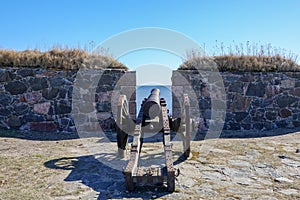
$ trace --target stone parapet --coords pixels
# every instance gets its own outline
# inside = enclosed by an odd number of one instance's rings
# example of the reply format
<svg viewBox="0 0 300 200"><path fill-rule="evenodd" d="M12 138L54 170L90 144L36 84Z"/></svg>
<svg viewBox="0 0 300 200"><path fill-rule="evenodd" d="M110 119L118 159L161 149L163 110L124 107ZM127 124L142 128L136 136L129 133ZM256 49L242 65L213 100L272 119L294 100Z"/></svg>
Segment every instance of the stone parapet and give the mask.
<svg viewBox="0 0 300 200"><path fill-rule="evenodd" d="M93 102L90 111L96 111L98 121L104 131L115 128L114 115L113 109L117 103L117 100L120 94L132 94L129 99L130 106L135 108L135 84L136 86L135 72L120 70L97 70L101 74L100 79L94 88L88 88L87 80L91 81L91 76L82 74L78 75L78 70L68 71L62 71L27 68L0 68L0 129L10 129L34 131L51 131L74 132L76 129L72 115L72 110L81 108L72 108L72 100L79 100L82 105ZM89 95L84 95L84 91L79 97L73 97L74 81L81 81L79 84L82 90L86 90ZM134 119L136 114L133 108L130 113ZM79 77L84 75L87 77ZM82 111L82 115L86 114ZM85 106L85 111L88 106Z"/></svg>
<svg viewBox="0 0 300 200"><path fill-rule="evenodd" d="M218 107L212 105L218 105L215 101L223 101L226 105L225 120L223 128L229 130L242 130L257 129L259 130L279 128L292 128L300 126L300 72L270 72L266 73L260 72L244 72L240 73L228 72L200 72L193 70L178 70L173 72L172 81L173 103L173 113L174 117L179 117L181 112L181 106L180 104L183 93L188 93L192 102L191 107L193 119L197 119L198 123L205 123L207 129L210 122L218 119L212 116L212 110L218 111ZM198 112L193 112L195 110Z"/></svg>

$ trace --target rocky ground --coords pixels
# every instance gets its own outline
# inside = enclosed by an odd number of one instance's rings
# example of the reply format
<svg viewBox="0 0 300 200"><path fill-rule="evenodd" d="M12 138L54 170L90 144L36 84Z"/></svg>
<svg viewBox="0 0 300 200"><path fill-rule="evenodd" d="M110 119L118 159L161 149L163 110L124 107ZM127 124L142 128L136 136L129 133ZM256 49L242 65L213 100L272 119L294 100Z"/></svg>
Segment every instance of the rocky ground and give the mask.
<svg viewBox="0 0 300 200"><path fill-rule="evenodd" d="M177 178L175 192L171 193L164 192L163 188L139 188L132 192L126 191L122 172L115 167L108 167L98 160L110 161L113 163L118 161L114 153L102 154L101 149L110 152L116 149L116 143L114 142L104 144L100 138L94 137L80 138L70 135L51 135L44 133L21 134L14 132L1 132L0 137L0 200L15 199L136 199L263 199L300 199L300 132L295 132L279 136L237 139L216 139L193 141L192 146L192 153L189 159L185 161L178 160L182 146L178 141L174 141L174 160L175 168L180 169L180 174ZM157 161L162 159L161 142L150 143L146 142L142 154L142 163L146 164L150 157ZM93 156L93 147L102 147L97 155ZM123 164L127 161L119 161Z"/></svg>

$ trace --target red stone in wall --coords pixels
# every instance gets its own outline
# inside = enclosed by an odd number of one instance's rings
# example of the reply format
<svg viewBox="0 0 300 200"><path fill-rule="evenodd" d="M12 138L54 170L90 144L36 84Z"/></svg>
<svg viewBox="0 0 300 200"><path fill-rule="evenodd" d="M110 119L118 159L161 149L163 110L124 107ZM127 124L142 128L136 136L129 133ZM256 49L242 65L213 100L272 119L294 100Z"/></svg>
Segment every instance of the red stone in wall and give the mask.
<svg viewBox="0 0 300 200"><path fill-rule="evenodd" d="M54 122L28 122L25 129L28 129L29 131L46 132L56 132L58 127L57 128L57 124Z"/></svg>

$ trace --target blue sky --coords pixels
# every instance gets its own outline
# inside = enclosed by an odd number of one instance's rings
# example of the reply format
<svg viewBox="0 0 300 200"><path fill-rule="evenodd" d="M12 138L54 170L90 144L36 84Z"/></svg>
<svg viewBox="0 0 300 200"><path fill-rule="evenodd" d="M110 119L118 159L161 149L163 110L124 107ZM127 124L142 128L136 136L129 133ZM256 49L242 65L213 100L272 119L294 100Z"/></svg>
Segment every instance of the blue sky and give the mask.
<svg viewBox="0 0 300 200"><path fill-rule="evenodd" d="M229 0L225 1L207 0L190 1L152 0L147 1L127 0L88 0L84 1L68 0L36 1L30 0L24 1L11 0L1 2L0 20L1 24L0 37L0 48L20 50L37 48L44 50L56 45L74 47L80 46L89 49L93 46L118 33L132 29L147 27L160 27L174 30L183 33L205 47L211 54L216 41L226 44L239 43L249 41L253 43L258 42L262 44L270 43L274 46L290 50L297 54L300 54L300 0ZM157 51L153 52L148 50L148 52L137 52L124 56L119 59L133 69L143 64L154 63L168 65L172 68L177 68L182 60L176 56Z"/></svg>

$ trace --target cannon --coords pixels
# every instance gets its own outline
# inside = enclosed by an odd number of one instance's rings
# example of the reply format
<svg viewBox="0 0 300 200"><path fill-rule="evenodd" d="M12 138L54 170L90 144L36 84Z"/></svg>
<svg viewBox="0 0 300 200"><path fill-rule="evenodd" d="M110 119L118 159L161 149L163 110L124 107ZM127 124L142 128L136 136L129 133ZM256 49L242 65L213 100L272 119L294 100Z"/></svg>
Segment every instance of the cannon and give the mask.
<svg viewBox="0 0 300 200"><path fill-rule="evenodd" d="M160 90L154 87L148 97L143 100L137 119L134 122L130 117L128 103L127 99L125 95L121 95L118 102L117 121L116 119L117 127L117 140L119 156L122 158L126 156L126 149L128 142L128 134L133 135L133 139L130 151L130 158L124 171L125 177L125 183L126 189L130 191L134 190L135 186L144 183L141 185L167 185L167 191L172 192L175 190L175 179L176 173L173 164L172 154L171 133L172 131L181 133L183 145L183 155L185 159L189 157L190 151L190 139L191 129L190 108L188 95L184 94L184 102L183 102L181 118L174 119L168 115L165 98L160 98ZM154 133L162 133L165 161L165 167L156 169L152 168L148 169L139 166L138 164L143 143L144 134L149 132Z"/></svg>

